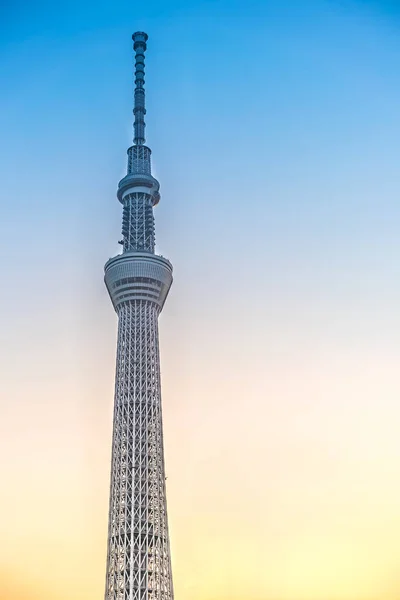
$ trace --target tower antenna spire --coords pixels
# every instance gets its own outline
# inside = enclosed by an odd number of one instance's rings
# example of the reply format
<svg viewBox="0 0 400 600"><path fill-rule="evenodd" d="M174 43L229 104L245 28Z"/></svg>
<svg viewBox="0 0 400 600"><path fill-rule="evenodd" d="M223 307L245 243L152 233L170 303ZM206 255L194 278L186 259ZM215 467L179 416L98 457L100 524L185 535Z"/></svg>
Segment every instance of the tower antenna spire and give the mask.
<svg viewBox="0 0 400 600"><path fill-rule="evenodd" d="M146 112L145 105L145 94L144 85L145 81L144 77L145 57L145 53L147 46L148 35L143 32L137 32L132 35L133 44L133 48L135 52L135 82L134 103L134 107L133 111L134 115L134 145L145 145L145 116Z"/></svg>

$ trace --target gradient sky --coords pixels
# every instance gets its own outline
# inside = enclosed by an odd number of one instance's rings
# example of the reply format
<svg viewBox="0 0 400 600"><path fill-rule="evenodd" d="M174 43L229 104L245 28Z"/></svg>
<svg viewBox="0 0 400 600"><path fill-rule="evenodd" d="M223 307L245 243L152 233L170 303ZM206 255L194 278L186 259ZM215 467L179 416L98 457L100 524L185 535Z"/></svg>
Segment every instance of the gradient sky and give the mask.
<svg viewBox="0 0 400 600"><path fill-rule="evenodd" d="M0 253L2 258L0 420L0 597L10 600L99 600L104 592L112 406L117 321L102 281L104 261L117 252L122 213L114 191L126 167L126 150L132 138L132 32L141 28L150 34L147 61L147 135L163 197L155 212L158 250L173 261L175 281L160 321L168 498L176 600L398 600L400 596L400 310L400 177L400 3L375 0L178 0L34 2L3 0L0 9L0 132L1 156Z"/></svg>

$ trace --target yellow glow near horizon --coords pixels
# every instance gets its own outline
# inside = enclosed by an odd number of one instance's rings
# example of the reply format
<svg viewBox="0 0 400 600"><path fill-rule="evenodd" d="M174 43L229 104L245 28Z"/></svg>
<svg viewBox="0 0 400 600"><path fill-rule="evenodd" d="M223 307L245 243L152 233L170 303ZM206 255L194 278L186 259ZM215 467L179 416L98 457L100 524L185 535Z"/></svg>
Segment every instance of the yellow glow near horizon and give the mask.
<svg viewBox="0 0 400 600"><path fill-rule="evenodd" d="M218 381L211 352L204 367L212 379L198 381L188 397L189 376L182 374L180 390L173 385L175 366L167 359L164 392L169 509L171 529L176 598L223 600L227 599L300 600L323 600L395 600L400 519L396 500L400 494L400 483L395 476L397 428L394 418L396 406L391 385L382 388L382 373L390 370L387 360L363 378L357 378L357 366L366 360L362 356L345 368L355 375L353 382L338 376L337 368L318 367L319 384L312 384L314 367L299 369L285 362L293 377L286 382L277 368L268 373L268 379L250 387L254 366L229 380ZM33 395L32 385L19 390L20 395L30 394L17 438L2 436L2 452L18 449L9 460L3 504L2 539L7 541L0 550L3 569L0 589L8 600L67 600L73 588L76 600L94 600L103 594L106 540L111 412L108 384L112 381L113 369L107 366L107 383L100 402L96 388L92 406L79 424L77 389L66 388L61 401L70 407L61 420L56 420L60 404L52 405L54 389L50 386L46 395L39 382ZM338 392L341 385L364 406L350 406ZM10 431L15 431L20 415L18 406L9 408ZM204 358L205 346L195 351ZM242 410L246 390L246 411ZM229 410L229 430L225 411ZM375 404L378 393L382 402Z"/></svg>

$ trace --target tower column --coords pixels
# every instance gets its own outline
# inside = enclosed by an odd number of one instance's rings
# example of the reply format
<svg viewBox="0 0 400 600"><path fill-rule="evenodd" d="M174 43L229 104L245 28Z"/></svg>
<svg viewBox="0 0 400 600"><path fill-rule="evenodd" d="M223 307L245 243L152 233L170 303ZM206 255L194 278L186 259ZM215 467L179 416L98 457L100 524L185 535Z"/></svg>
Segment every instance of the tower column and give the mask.
<svg viewBox="0 0 400 600"><path fill-rule="evenodd" d="M118 310L119 321L112 454L112 476L110 496L109 529L109 544L107 565L106 600L149 599L172 599L172 582L167 520L162 430L161 388L160 383L158 325L159 307L150 301L137 300L121 304Z"/></svg>
<svg viewBox="0 0 400 600"><path fill-rule="evenodd" d="M105 283L118 318L118 331L112 448L109 519L105 600L173 600L173 590L166 501L158 326L158 317L163 307L172 282L172 265L168 260L155 254L155 241L153 207L160 201L159 183L151 174L150 149L144 145L145 139L144 53L146 49L147 35L139 31L133 37L136 56L134 145L128 150L128 173L119 183L117 196L123 207L122 234L123 253L111 259L105 264Z"/></svg>

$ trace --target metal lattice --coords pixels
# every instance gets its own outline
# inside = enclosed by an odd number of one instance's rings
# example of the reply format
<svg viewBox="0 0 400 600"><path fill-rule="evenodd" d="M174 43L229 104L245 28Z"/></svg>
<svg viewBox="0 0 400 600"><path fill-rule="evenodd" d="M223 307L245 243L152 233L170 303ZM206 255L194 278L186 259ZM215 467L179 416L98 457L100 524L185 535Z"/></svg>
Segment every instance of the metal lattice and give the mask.
<svg viewBox="0 0 400 600"><path fill-rule="evenodd" d="M171 600L173 595L166 504L162 428L158 334L158 306L149 301L134 301L122 304L118 310L119 320L113 441L109 526L109 550L107 571L106 600Z"/></svg>
<svg viewBox="0 0 400 600"><path fill-rule="evenodd" d="M131 146L128 150L128 174L134 173L137 174L146 174L151 175L151 150L147 146L141 145L143 146Z"/></svg>
<svg viewBox="0 0 400 600"><path fill-rule="evenodd" d="M123 245L124 251L130 251L134 250L141 251L148 251L154 253L155 241L154 225L153 206L152 195L144 193L131 193L124 196L123 219L122 231L123 237Z"/></svg>
<svg viewBox="0 0 400 600"><path fill-rule="evenodd" d="M128 150L128 174L120 182L117 195L123 206L123 253L105 263L105 282L119 319L116 370L107 562L105 600L173 600L173 590L167 516L161 400L158 319L172 282L172 264L166 259L154 254L155 241L153 207L159 200L159 183L151 176L150 149L144 146L144 53L146 49L147 34L138 33L133 36L136 54L135 129L134 145Z"/></svg>

